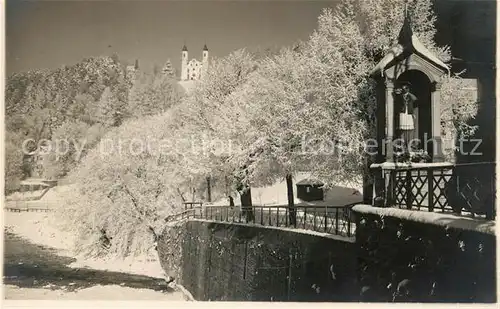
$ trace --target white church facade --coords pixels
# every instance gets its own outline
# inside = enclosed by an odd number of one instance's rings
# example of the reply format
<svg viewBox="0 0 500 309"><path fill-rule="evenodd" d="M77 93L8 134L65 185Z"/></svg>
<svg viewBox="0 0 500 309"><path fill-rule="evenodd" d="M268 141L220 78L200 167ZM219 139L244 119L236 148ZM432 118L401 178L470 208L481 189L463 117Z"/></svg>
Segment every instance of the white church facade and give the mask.
<svg viewBox="0 0 500 309"><path fill-rule="evenodd" d="M182 49L181 54L181 72L180 76L176 74L176 70L173 68L169 58L160 73L172 75L173 77L177 75L179 85L187 92L191 91L198 80L203 79L206 74L209 64L209 53L206 43L202 50L202 57L200 61L195 58L189 59L188 50L185 44ZM126 74L132 82L135 80L135 74L139 67L139 63L137 59L134 65L128 65L126 68Z"/></svg>
<svg viewBox="0 0 500 309"><path fill-rule="evenodd" d="M193 81L202 79L205 75L208 67L208 49L206 45L204 47L202 51L202 60L200 61L194 58L189 59L188 54L188 50L185 44L182 50L181 61L181 72L180 81Z"/></svg>

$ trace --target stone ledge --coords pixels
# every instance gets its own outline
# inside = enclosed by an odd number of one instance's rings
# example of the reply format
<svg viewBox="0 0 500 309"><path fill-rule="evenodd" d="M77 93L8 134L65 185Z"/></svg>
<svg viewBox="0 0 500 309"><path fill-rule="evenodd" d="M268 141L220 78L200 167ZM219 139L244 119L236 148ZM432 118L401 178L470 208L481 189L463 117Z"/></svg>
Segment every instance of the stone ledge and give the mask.
<svg viewBox="0 0 500 309"><path fill-rule="evenodd" d="M363 204L360 204L353 207L353 211L360 213L377 215L382 216L387 216L421 223L430 224L457 229L473 231L492 235L496 235L496 226L495 221L489 221L478 219L463 217L450 214L401 209L395 208L381 208Z"/></svg>
<svg viewBox="0 0 500 309"><path fill-rule="evenodd" d="M276 230L305 234L315 236L352 243L355 243L355 237L353 236L350 237L346 236L332 234L326 233L310 230L298 228L284 227L269 226L251 223L228 222L216 221L209 220L196 218L190 218L189 221L196 221L216 224L227 225L239 226L257 228Z"/></svg>
<svg viewBox="0 0 500 309"><path fill-rule="evenodd" d="M370 168L374 169L378 168L382 168L384 170L407 169L412 168L418 169L427 168L451 168L455 165L453 163L447 162L424 163L405 163L389 162L385 162L383 163L375 163L370 165Z"/></svg>

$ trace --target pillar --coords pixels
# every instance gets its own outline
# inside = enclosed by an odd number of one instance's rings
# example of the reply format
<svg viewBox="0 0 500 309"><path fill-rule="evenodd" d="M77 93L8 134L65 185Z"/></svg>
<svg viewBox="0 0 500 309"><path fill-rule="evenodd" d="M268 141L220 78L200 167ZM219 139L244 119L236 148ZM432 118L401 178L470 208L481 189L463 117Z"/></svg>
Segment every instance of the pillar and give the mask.
<svg viewBox="0 0 500 309"><path fill-rule="evenodd" d="M431 96L431 122L432 146L432 162L444 162L444 156L442 147L441 126L441 109L440 105L441 97L441 83L435 82L433 85Z"/></svg>
<svg viewBox="0 0 500 309"><path fill-rule="evenodd" d="M394 155L393 142L395 133L394 122L394 99L393 94L394 88L394 84L392 81L386 80L385 84L386 118L386 138L384 146L386 150L386 162L394 162Z"/></svg>

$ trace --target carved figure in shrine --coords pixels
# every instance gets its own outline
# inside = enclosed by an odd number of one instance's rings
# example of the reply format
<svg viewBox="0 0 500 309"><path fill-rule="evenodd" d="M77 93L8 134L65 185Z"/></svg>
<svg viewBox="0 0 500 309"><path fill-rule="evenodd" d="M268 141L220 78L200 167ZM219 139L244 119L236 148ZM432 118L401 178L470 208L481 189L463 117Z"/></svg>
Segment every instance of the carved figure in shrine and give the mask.
<svg viewBox="0 0 500 309"><path fill-rule="evenodd" d="M400 137L403 141L404 151L409 152L415 149L418 145L419 140L415 138L417 138L415 134L416 125L415 127L416 118L414 113L416 104L417 98L410 90L411 83L407 82L403 82L402 87L395 90L395 94L397 95L396 105L398 110L398 122L397 129L398 127ZM418 143L416 146L415 141Z"/></svg>

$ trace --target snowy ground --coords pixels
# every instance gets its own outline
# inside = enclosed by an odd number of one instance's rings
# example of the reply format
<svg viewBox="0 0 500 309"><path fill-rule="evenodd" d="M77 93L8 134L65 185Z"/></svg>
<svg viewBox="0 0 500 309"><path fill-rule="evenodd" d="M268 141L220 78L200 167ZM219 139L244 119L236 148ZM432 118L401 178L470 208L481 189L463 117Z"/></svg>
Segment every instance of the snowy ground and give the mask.
<svg viewBox="0 0 500 309"><path fill-rule="evenodd" d="M296 183L310 176L306 173L298 173L294 180L294 195L295 205L300 206L341 206L354 203L361 203L363 199L362 190L362 185L358 184L337 183L325 192L325 197L323 201L317 201L309 202L303 201L297 198ZM288 204L287 190L286 182L283 180L270 186L260 187L252 187L252 201L253 205L267 206L286 205ZM223 206L228 205L228 200L225 198L211 204L215 206ZM240 205L240 199L233 196L236 207Z"/></svg>
<svg viewBox="0 0 500 309"><path fill-rule="evenodd" d="M156 258L146 257L140 257L133 259L88 260L74 255L71 249L72 235L59 231L56 227L53 213L22 212L18 213L4 211L5 224L4 269L4 299L32 299L108 300L169 300L180 301L185 300L185 295L176 289L166 286L163 277L163 272Z"/></svg>

